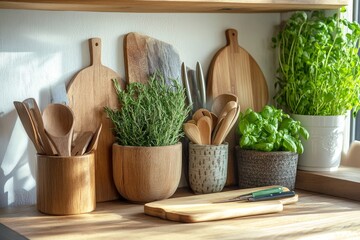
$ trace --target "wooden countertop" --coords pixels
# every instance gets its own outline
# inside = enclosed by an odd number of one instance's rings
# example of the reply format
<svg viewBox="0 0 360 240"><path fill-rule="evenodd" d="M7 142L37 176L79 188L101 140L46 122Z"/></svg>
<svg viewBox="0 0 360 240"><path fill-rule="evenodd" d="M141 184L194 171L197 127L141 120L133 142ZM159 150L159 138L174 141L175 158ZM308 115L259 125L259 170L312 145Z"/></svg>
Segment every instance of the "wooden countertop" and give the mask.
<svg viewBox="0 0 360 240"><path fill-rule="evenodd" d="M0 209L0 223L4 225L0 230L0 239L14 239L14 235L7 227L30 239L169 239L174 240L179 239L183 240L200 239L360 239L360 202L298 190L299 202L292 205L286 205L283 212L272 214L247 217L218 221L187 224L169 221L145 215L143 211L143 205L132 204L120 200L97 204L96 211L87 214L68 216L50 216L39 213L34 206L29 206ZM191 195L190 191L186 189L181 189L174 195L177 197Z"/></svg>

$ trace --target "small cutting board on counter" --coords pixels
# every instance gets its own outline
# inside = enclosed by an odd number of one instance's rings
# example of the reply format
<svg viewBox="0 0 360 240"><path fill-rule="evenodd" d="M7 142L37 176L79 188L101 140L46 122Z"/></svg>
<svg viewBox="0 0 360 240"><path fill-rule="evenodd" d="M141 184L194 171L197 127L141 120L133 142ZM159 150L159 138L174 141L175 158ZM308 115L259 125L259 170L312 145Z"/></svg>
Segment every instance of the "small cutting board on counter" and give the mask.
<svg viewBox="0 0 360 240"><path fill-rule="evenodd" d="M268 87L264 76L259 66L252 56L243 48L238 45L238 32L234 29L227 29L225 33L227 44L217 52L213 58L209 68L208 75L207 91L208 101L210 103L220 94L232 93L238 97L238 101L242 112L244 112L250 107L257 111L261 110L268 102ZM237 122L231 131L228 135L225 141L229 143L228 174L226 185L228 186L237 184L237 179L234 146L238 144L236 130Z"/></svg>
<svg viewBox="0 0 360 240"><path fill-rule="evenodd" d="M298 201L298 196L290 197L277 200L272 200L253 202L241 201L237 202L217 203L213 203L215 202L236 197L243 194L247 194L256 191L265 189L270 187L260 187L258 188L244 189L208 194L195 195L186 197L172 198L164 200L148 203L144 205L144 210L145 214L168 220L191 223L217 220L265 214L280 212L283 210L283 205L295 203ZM284 191L289 191L285 187Z"/></svg>
<svg viewBox="0 0 360 240"><path fill-rule="evenodd" d="M164 76L167 83L170 79L168 78L177 79L182 86L181 75L181 61L178 52L172 45L148 36L133 32L129 32L124 39L124 52L125 66L126 82L129 83L135 82L148 83L148 76L152 74L158 69Z"/></svg>
<svg viewBox="0 0 360 240"><path fill-rule="evenodd" d="M118 102L112 79L116 79L124 89L124 84L117 73L109 68L102 65L101 60L101 38L91 38L89 42L91 62L90 66L80 71L67 86L67 93L70 107L73 111L75 117L74 130L80 132L90 131L95 132L99 125L102 124L102 131L98 141L98 145L95 157L95 170L96 198L97 202L107 201L116 199L120 196L117 191L113 180L112 165L112 145L115 141L112 131L113 126L110 119L106 115L104 108L106 106L113 108L118 107Z"/></svg>

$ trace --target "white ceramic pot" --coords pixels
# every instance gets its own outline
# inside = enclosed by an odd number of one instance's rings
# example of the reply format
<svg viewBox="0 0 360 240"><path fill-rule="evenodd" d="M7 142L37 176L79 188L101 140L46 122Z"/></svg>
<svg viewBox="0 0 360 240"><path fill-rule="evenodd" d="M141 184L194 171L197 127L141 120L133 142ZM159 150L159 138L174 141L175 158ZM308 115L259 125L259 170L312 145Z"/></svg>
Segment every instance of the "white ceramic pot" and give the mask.
<svg viewBox="0 0 360 240"><path fill-rule="evenodd" d="M337 169L340 164L344 133L345 117L344 115L336 116L322 116L302 115L292 114L291 117L296 120L300 121L303 127L307 129L310 135L309 140L302 140L304 148L304 153L299 156L298 165L298 169L309 171L333 171Z"/></svg>

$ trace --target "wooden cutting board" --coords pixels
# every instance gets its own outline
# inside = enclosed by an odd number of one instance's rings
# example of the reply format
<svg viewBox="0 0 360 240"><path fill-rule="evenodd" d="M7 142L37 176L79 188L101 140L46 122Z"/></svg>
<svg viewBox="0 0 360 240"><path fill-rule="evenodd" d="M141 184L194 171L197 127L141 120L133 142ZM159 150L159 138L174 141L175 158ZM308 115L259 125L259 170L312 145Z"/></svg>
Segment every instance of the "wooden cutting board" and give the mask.
<svg viewBox="0 0 360 240"><path fill-rule="evenodd" d="M238 32L234 29L228 29L225 33L227 41L227 45L218 51L213 58L209 68L207 89L208 101L210 102L220 94L229 93L235 94L238 98L242 113L243 112L250 107L257 111L261 110L263 106L267 104L268 100L268 87L264 76L259 66L249 53L238 45ZM235 156L234 146L238 144L238 138L236 135L237 122L226 139L229 144L229 154L227 186L237 184Z"/></svg>
<svg viewBox="0 0 360 240"><path fill-rule="evenodd" d="M270 187L259 187L261 188L241 189L232 191L228 191L210 194L204 194L185 197L174 198L148 203L144 205L144 212L149 215L168 220L191 223L217 220L263 214L274 213L279 212L283 210L283 205L294 203L298 201L298 196L296 195L290 198L286 198L279 200L274 200L254 202L244 202L213 203L213 202L232 198L240 195L267 188Z"/></svg>
<svg viewBox="0 0 360 240"><path fill-rule="evenodd" d="M101 39L97 38L89 39L90 54L91 58L91 65L77 73L67 87L67 92L69 100L69 105L74 113L75 119L74 130L78 132L95 131L101 122L102 124L102 131L99 140L95 158L95 166L96 200L99 202L117 199L119 196L113 181L112 172L112 145L115 141L112 131L113 126L111 122L107 117L103 107L108 106L114 108L118 107L117 96L111 79L116 79L124 88L124 84L117 73L101 64Z"/></svg>
<svg viewBox="0 0 360 240"><path fill-rule="evenodd" d="M125 64L126 82L128 83L137 82L148 83L148 76L158 70L162 72L167 82L169 81L169 78L177 79L182 86L181 75L181 63L179 55L176 49L172 45L145 35L133 32L126 34L124 41L124 54Z"/></svg>

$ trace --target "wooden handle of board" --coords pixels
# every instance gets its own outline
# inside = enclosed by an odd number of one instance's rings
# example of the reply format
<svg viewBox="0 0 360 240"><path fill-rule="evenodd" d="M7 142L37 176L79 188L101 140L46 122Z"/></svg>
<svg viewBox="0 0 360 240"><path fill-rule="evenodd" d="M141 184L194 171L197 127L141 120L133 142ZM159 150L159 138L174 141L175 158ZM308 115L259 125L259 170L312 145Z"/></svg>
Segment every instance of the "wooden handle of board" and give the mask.
<svg viewBox="0 0 360 240"><path fill-rule="evenodd" d="M96 65L101 65L101 39L99 38L91 38L93 39L89 39L90 57L91 62L91 66Z"/></svg>
<svg viewBox="0 0 360 240"><path fill-rule="evenodd" d="M232 47L237 48L238 46L238 34L236 30L234 29L227 29L225 33L227 42L227 45Z"/></svg>

